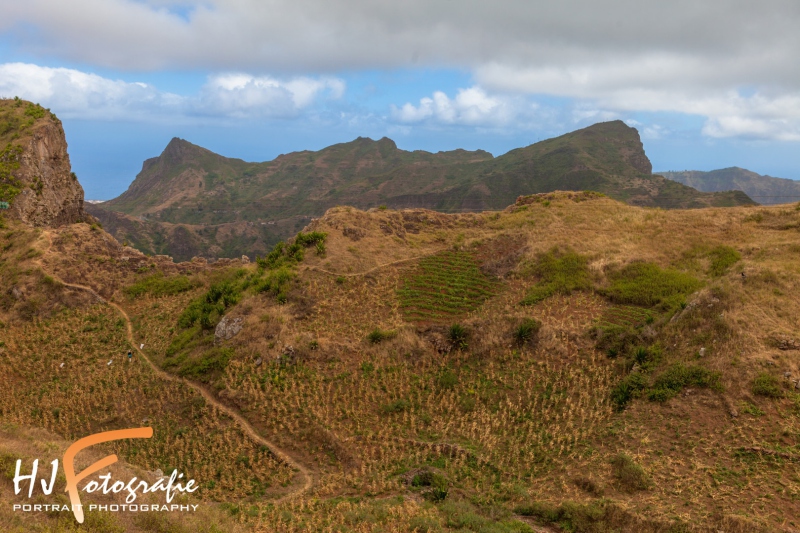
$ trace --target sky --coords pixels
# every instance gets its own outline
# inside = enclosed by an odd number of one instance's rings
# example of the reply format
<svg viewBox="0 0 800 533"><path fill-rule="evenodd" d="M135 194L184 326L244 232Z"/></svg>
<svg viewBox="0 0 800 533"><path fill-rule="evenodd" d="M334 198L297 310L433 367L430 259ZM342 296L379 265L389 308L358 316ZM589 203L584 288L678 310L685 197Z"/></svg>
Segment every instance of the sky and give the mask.
<svg viewBox="0 0 800 533"><path fill-rule="evenodd" d="M50 107L64 122L72 165L90 199L109 199L124 191L148 158L158 156L172 137L180 137L229 157L261 162L291 151L320 148L362 136L377 139L387 135L405 150L486 149L495 155L602 121L621 119L638 129L655 170L707 170L736 166L775 176L800 180L800 3L795 0L669 0L549 0L211 0L28 0L0 2L0 97L20 97Z"/></svg>

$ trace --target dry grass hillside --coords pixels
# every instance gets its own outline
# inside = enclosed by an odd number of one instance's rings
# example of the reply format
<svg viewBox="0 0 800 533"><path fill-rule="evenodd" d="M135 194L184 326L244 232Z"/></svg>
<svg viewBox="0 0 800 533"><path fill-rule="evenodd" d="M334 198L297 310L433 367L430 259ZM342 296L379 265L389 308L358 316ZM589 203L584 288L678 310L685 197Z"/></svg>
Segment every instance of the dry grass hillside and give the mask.
<svg viewBox="0 0 800 533"><path fill-rule="evenodd" d="M12 285L3 276L3 295L24 284L25 297L4 302L2 422L17 428L41 427L68 439L99 427L124 427L149 417L162 440L137 448L121 445L114 451L138 468L175 467L206 484L196 496L206 502L225 502L226 517L253 531L406 531L514 532L531 531L800 531L800 343L799 310L800 209L793 205L669 211L632 207L593 193L551 193L522 198L505 211L449 215L423 210L331 209L285 246L254 262L173 264L116 247L107 235L84 224L38 233L15 227L5 229L15 244L3 252L1 268L14 268L19 280ZM163 381L146 366L104 368L106 355L127 349L119 312L57 281L88 286L125 310L132 320L135 338L151 361L183 381ZM246 418L255 430L309 473L310 487L301 488L300 471L250 441L237 423L202 401L198 386ZM30 298L41 299L34 311L20 312ZM75 370L57 368L67 358Z"/></svg>

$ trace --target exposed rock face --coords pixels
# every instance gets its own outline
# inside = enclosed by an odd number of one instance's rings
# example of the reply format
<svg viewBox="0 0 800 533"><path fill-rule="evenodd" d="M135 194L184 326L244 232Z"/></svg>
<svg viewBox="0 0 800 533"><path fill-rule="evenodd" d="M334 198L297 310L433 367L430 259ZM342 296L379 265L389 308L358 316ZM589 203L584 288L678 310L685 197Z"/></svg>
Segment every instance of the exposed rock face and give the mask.
<svg viewBox="0 0 800 533"><path fill-rule="evenodd" d="M37 122L30 136L25 139L22 145L23 151L18 157L19 167L13 174L24 186L19 195L14 199L10 211L11 216L33 226L58 226L87 220L83 209L84 191L72 172L63 129L59 123L48 118Z"/></svg>
<svg viewBox="0 0 800 533"><path fill-rule="evenodd" d="M243 318L237 317L229 320L229 317L223 317L216 327L215 334L216 341L218 342L222 340L228 340L240 332L243 327Z"/></svg>

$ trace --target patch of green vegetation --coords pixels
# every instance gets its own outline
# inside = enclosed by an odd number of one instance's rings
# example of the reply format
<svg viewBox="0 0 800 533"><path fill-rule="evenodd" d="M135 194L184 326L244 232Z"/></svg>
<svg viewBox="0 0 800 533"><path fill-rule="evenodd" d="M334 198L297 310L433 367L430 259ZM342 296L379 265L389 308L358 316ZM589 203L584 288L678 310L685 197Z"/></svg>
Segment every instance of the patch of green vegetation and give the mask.
<svg viewBox="0 0 800 533"><path fill-rule="evenodd" d="M780 386L778 379L770 374L766 373L759 373L754 379L751 386L752 393L769 398L779 398L783 397L783 392Z"/></svg>
<svg viewBox="0 0 800 533"><path fill-rule="evenodd" d="M639 328L654 321L653 313L647 309L639 307L614 305L605 310L597 323L597 327L602 328Z"/></svg>
<svg viewBox="0 0 800 533"><path fill-rule="evenodd" d="M420 495L425 499L432 502L439 502L445 500L449 491L449 484L446 478L440 474L429 470L425 470L416 474L411 481L411 486L417 489L421 489Z"/></svg>
<svg viewBox="0 0 800 533"><path fill-rule="evenodd" d="M20 168L19 158L23 150L21 146L13 145L9 143L0 153L0 201L11 203L22 190L23 185L19 180L14 177L13 172Z"/></svg>
<svg viewBox="0 0 800 533"><path fill-rule="evenodd" d="M125 294L131 298L136 298L146 294L156 297L170 296L191 290L196 287L196 283L188 277L184 275L180 275L171 277L165 277L161 271L140 280L124 289Z"/></svg>
<svg viewBox="0 0 800 533"><path fill-rule="evenodd" d="M721 389L720 373L711 371L699 366L687 366L677 363L668 368L667 370L657 377L648 393L648 399L652 401L665 401L677 395L686 387L692 386L706 388L711 388L717 390Z"/></svg>
<svg viewBox="0 0 800 533"><path fill-rule="evenodd" d="M709 253L709 255L711 262L709 267L708 274L713 277L719 277L723 275L735 264L741 260L741 254L731 246L721 245L712 249Z"/></svg>
<svg viewBox="0 0 800 533"><path fill-rule="evenodd" d="M632 460L634 459L625 454L621 453L611 458L612 473L619 483L622 489L627 492L633 492L647 490L651 484L650 480L643 468Z"/></svg>
<svg viewBox="0 0 800 533"><path fill-rule="evenodd" d="M404 277L398 296L405 318L410 321L426 321L441 322L467 313L477 308L487 299L496 294L499 284L486 276L480 269L472 254L464 251L449 251L421 259L414 271Z"/></svg>
<svg viewBox="0 0 800 533"><path fill-rule="evenodd" d="M513 330L513 337L516 343L521 346L531 342L535 339L542 325L541 321L531 318L526 318Z"/></svg>
<svg viewBox="0 0 800 533"><path fill-rule="evenodd" d="M392 338L396 335L396 331L383 330L376 328L368 334L367 339L370 343L374 344L378 344L384 341Z"/></svg>
<svg viewBox="0 0 800 533"><path fill-rule="evenodd" d="M205 330L213 329L224 314L226 309L237 303L241 298L244 286L236 279L242 277L240 272L236 272L233 279L225 279L211 285L208 291L202 296L192 301L189 305L181 314L178 320L178 324L182 329L190 328L196 324Z"/></svg>
<svg viewBox="0 0 800 533"><path fill-rule="evenodd" d="M657 307L665 311L679 307L687 296L702 286L700 281L688 274L672 269L662 269L656 264L644 262L636 262L628 265L619 271L610 275L611 283L602 293L615 303L636 305L650 307Z"/></svg>
<svg viewBox="0 0 800 533"><path fill-rule="evenodd" d="M200 380L206 382L210 380L210 376L225 369L229 361L234 355L233 349L225 347L214 347L197 353L185 352L174 358L168 358L165 360L164 367L182 376Z"/></svg>
<svg viewBox="0 0 800 533"><path fill-rule="evenodd" d="M409 401L405 399L398 399L382 406L381 407L381 411L386 414L391 414L400 413L406 411L410 409L411 405Z"/></svg>
<svg viewBox="0 0 800 533"><path fill-rule="evenodd" d="M233 353L219 348L205 348L214 337L206 333L215 328L228 309L238 303L247 293L254 294L266 293L274 296L278 303L286 303L291 283L295 278L294 266L302 260L304 247L324 242L326 234L317 232L306 234L300 233L293 244L278 243L266 257L256 259L257 266L255 270L242 268L234 269L218 274L205 293L191 301L180 315L177 322L182 331L174 338L166 351L165 367L175 369L180 374L198 379L223 368ZM162 274L156 273L127 288L125 292L134 297L147 292L155 295L179 293L192 288L191 281L183 275L173 278L164 278Z"/></svg>
<svg viewBox="0 0 800 533"><path fill-rule="evenodd" d="M622 379L611 391L611 398L616 410L621 411L635 398L639 397L642 391L646 390L649 384L646 376L639 372L634 372Z"/></svg>
<svg viewBox="0 0 800 533"><path fill-rule="evenodd" d="M534 502L516 507L513 511L520 515L535 518L542 522L558 526L559 530L576 533L598 533L632 531L639 533L683 533L689 530L682 522L664 523L645 521L608 500L602 499L585 504L572 502L565 502L559 506L544 502Z"/></svg>
<svg viewBox="0 0 800 533"><path fill-rule="evenodd" d="M529 291L527 295L522 301L522 305L532 305L557 294L567 295L575 291L591 289L593 285L588 267L588 258L579 254L569 251L564 251L554 248L538 258L531 271L539 280Z"/></svg>
<svg viewBox="0 0 800 533"><path fill-rule="evenodd" d="M498 520L482 516L474 506L465 500L448 500L439 505L439 509L444 517L446 527L453 531L463 532L490 533L533 533L533 529L528 525L514 519L502 519Z"/></svg>
<svg viewBox="0 0 800 533"><path fill-rule="evenodd" d="M457 323L450 326L448 330L448 339L456 349L467 349L467 341L469 333L465 327Z"/></svg>
<svg viewBox="0 0 800 533"><path fill-rule="evenodd" d="M47 110L38 104L28 103L24 112L24 115L30 117L34 119L38 119L43 118L48 114L49 110Z"/></svg>
<svg viewBox="0 0 800 533"><path fill-rule="evenodd" d="M436 385L440 388L446 390L453 390L458 383L458 377L453 371L449 369L444 369L436 378Z"/></svg>
<svg viewBox="0 0 800 533"><path fill-rule="evenodd" d="M282 304L287 302L288 298L288 292L291 282L295 277L295 272L285 265L279 267L274 270L266 271L258 281L253 284L257 292L271 294L275 297L277 302Z"/></svg>
<svg viewBox="0 0 800 533"><path fill-rule="evenodd" d="M324 244L328 233L313 231L308 233L299 232L294 239L294 243L304 247L308 247L314 245Z"/></svg>
<svg viewBox="0 0 800 533"><path fill-rule="evenodd" d="M644 372L650 369L648 363L652 359L651 350L640 348L634 351L634 357L639 356L641 360L641 367L643 371L632 372L620 381L611 391L611 398L616 410L623 410L634 398L645 397L651 401L663 402L675 397L686 387L710 388L716 390L721 390L720 373L711 371L700 366L688 366L678 363L669 367L652 381L652 385Z"/></svg>

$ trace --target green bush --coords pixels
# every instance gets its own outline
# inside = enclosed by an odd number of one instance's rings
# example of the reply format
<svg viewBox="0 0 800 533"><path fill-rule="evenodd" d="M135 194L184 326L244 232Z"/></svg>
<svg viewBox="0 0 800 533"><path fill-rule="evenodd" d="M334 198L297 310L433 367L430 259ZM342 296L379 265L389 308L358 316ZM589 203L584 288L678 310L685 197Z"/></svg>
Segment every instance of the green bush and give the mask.
<svg viewBox="0 0 800 533"><path fill-rule="evenodd" d="M131 298L135 298L147 293L155 297L170 296L191 290L197 285L186 276L182 275L167 278L160 272L144 278L124 289L125 294Z"/></svg>
<svg viewBox="0 0 800 533"><path fill-rule="evenodd" d="M467 349L467 344L468 332L466 328L460 324L454 324L450 326L448 333L448 338L451 343L458 349Z"/></svg>
<svg viewBox="0 0 800 533"><path fill-rule="evenodd" d="M611 282L609 287L602 292L615 303L637 305L650 307L659 306L666 310L674 307L678 307L684 298L701 287L700 281L688 274L670 269L662 269L653 263L637 262L628 265L618 272L611 275Z"/></svg>
<svg viewBox="0 0 800 533"><path fill-rule="evenodd" d="M573 252L562 252L555 248L547 253L540 256L532 270L533 274L539 278L537 284L531 288L521 303L525 305L532 305L556 294L566 295L579 290L587 290L593 288L588 267L588 258Z"/></svg>
<svg viewBox="0 0 800 533"><path fill-rule="evenodd" d="M453 389L458 383L458 378L455 373L451 370L447 369L440 373L436 379L436 383L439 388L449 390Z"/></svg>
<svg viewBox="0 0 800 533"><path fill-rule="evenodd" d="M305 243L308 237L301 233L299 233L293 244L288 244L282 241L278 242L268 254L262 258L256 255L256 263L261 270L269 270L287 267L292 267L303 260ZM308 241L308 245L318 241Z"/></svg>
<svg viewBox="0 0 800 533"><path fill-rule="evenodd" d="M767 373L761 373L753 380L751 388L754 394L770 398L780 398L783 396L783 392L780 386L778 379Z"/></svg>
<svg viewBox="0 0 800 533"><path fill-rule="evenodd" d="M642 467L635 463L631 457L621 453L611 458L612 472L614 476L619 482L623 490L627 492L633 492L647 490L650 486L650 482L649 478Z"/></svg>
<svg viewBox="0 0 800 533"><path fill-rule="evenodd" d="M13 174L20 166L19 158L23 151L22 146L14 146L9 143L0 153L0 201L12 203L16 196L22 192L23 185Z"/></svg>
<svg viewBox="0 0 800 533"><path fill-rule="evenodd" d="M176 363L177 373L182 376L208 381L208 375L213 372L224 370L235 352L230 348L214 347L205 351L194 357L186 357Z"/></svg>
<svg viewBox="0 0 800 533"><path fill-rule="evenodd" d="M686 366L678 363L671 366L658 377L654 382L651 389L648 394L648 398L652 401L665 401L677 395L683 388L691 386L718 389L721 388L720 379L720 374L709 370L699 366Z"/></svg>
<svg viewBox="0 0 800 533"><path fill-rule="evenodd" d="M385 340L393 338L397 333L393 331L383 330L376 328L368 334L367 339L370 343L375 344L379 344Z"/></svg>
<svg viewBox="0 0 800 533"><path fill-rule="evenodd" d="M525 318L514 330L513 335L515 342L521 346L534 340L542 326L541 322L535 319L529 318Z"/></svg>
<svg viewBox="0 0 800 533"><path fill-rule="evenodd" d="M268 271L264 277L254 283L254 287L256 292L272 294L279 303L285 303L288 298L288 292L291 282L295 278L295 273L286 266L282 266L274 270Z"/></svg>
<svg viewBox="0 0 800 533"><path fill-rule="evenodd" d="M639 396L641 392L647 388L648 384L646 377L639 372L635 372L628 375L618 384L611 390L611 398L616 410L621 411L635 398Z"/></svg>
<svg viewBox="0 0 800 533"><path fill-rule="evenodd" d="M408 410L411 406L410 402L405 399L398 399L382 406L381 407L381 411L386 414L390 414L399 413Z"/></svg>
<svg viewBox="0 0 800 533"><path fill-rule="evenodd" d="M437 502L445 500L448 494L448 489L449 485L446 478L440 474L430 471L424 471L415 475L412 479L410 486L424 488L421 492L422 497L428 501Z"/></svg>
<svg viewBox="0 0 800 533"><path fill-rule="evenodd" d="M47 112L47 110L38 104L29 103L25 110L24 115L37 119L44 118Z"/></svg>
<svg viewBox="0 0 800 533"><path fill-rule="evenodd" d="M494 533L534 533L531 527L519 521L510 519L502 520L493 519L482 516L475 507L465 500L452 499L439 504L439 510L444 515L446 527L459 532Z"/></svg>
<svg viewBox="0 0 800 533"><path fill-rule="evenodd" d="M299 232L295 238L295 244L305 247L316 245L324 243L327 237L327 233L312 231L314 232L307 233Z"/></svg>
<svg viewBox="0 0 800 533"><path fill-rule="evenodd" d="M730 246L721 245L712 249L709 254L711 261L708 273L710 276L717 277L724 275L728 270L732 266L741 260L741 256L739 252Z"/></svg>
<svg viewBox="0 0 800 533"><path fill-rule="evenodd" d="M233 280L225 280L211 285L207 293L190 303L188 307L183 311L178 320L178 325L182 328L189 328L196 324L200 325L203 330L213 329L227 308L239 302L242 290Z"/></svg>
<svg viewBox="0 0 800 533"><path fill-rule="evenodd" d="M546 522L551 523L559 522L563 518L564 514L563 509L551 504L544 502L532 502L532 503L520 505L514 508L514 513L524 516L536 517Z"/></svg>

